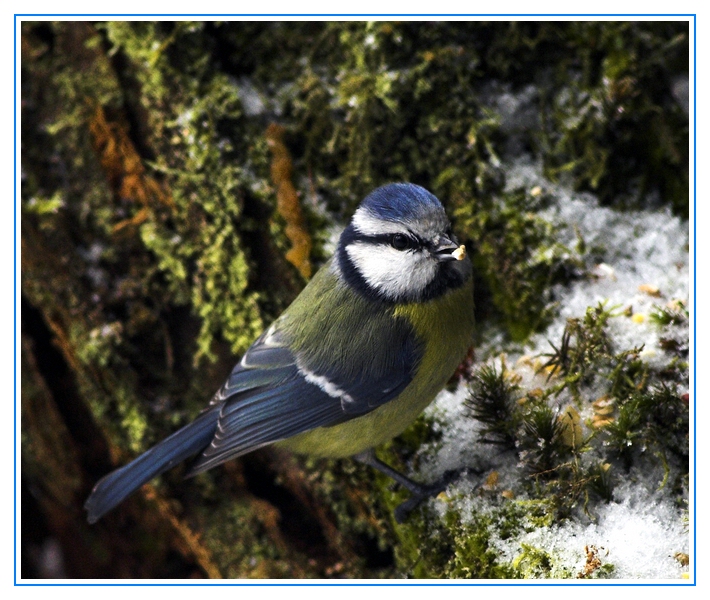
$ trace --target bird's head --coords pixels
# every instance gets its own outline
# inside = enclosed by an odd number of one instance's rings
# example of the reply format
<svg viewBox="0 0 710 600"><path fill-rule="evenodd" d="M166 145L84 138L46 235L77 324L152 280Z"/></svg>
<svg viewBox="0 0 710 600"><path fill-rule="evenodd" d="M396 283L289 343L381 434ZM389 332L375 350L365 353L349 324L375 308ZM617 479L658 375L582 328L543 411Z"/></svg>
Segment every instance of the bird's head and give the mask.
<svg viewBox="0 0 710 600"><path fill-rule="evenodd" d="M444 294L447 290L461 286L471 275L471 265L465 254L465 247L459 245L451 230L450 223L439 200L424 188L413 184L398 183L381 186L366 197L356 211L350 223L342 234L338 245L336 263L340 273L345 282L370 299L393 303L426 301Z"/></svg>

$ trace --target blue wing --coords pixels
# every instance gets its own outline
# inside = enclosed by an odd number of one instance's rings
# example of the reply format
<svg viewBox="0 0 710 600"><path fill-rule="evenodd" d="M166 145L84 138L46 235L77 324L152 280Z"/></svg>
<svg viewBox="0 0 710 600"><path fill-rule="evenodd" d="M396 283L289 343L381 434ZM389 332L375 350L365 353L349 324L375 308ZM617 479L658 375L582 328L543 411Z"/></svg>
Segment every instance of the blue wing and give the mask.
<svg viewBox="0 0 710 600"><path fill-rule="evenodd" d="M228 380L212 401L212 405L221 405L215 434L210 443L192 465L188 476L207 470L223 462L261 447L318 427L331 426L367 413L397 396L412 380L415 368L420 359L419 348L409 328L399 324L407 330L406 335L383 336L395 343L387 349L380 348L373 353L384 352L391 358L382 366L375 356L360 366L358 374L353 376L352 367L338 364L325 367L306 355L292 352L285 337L274 326L256 341L233 370ZM368 363L380 365L378 369L367 368Z"/></svg>

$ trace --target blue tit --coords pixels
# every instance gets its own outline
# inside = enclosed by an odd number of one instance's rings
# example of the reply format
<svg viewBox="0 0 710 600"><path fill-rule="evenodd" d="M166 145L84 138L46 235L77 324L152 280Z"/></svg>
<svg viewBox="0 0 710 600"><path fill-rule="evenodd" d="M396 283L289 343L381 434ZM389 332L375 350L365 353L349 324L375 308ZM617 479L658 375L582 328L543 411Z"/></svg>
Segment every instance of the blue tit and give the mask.
<svg viewBox="0 0 710 600"><path fill-rule="evenodd" d="M341 235L335 254L319 271L284 313L251 345L205 410L192 422L127 464L99 480L85 504L91 524L145 483L186 459L194 457L186 476L198 474L224 462L270 444L317 457L354 457L388 474L411 491L415 502L443 487L422 487L376 459L372 449L402 432L437 395L463 359L472 343L474 324L472 268L463 246L458 244L440 201L425 189L413 184L388 184L373 191L362 202Z"/></svg>

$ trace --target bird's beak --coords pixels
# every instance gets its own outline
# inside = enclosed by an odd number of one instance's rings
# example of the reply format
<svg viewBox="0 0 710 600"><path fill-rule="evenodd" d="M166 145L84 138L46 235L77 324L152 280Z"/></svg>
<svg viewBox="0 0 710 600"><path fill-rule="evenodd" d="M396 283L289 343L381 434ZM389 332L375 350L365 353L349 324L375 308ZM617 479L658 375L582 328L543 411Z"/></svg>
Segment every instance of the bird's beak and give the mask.
<svg viewBox="0 0 710 600"><path fill-rule="evenodd" d="M436 258L441 261L462 260L466 257L466 248L464 244L458 245L450 239L446 237L442 237L433 253Z"/></svg>

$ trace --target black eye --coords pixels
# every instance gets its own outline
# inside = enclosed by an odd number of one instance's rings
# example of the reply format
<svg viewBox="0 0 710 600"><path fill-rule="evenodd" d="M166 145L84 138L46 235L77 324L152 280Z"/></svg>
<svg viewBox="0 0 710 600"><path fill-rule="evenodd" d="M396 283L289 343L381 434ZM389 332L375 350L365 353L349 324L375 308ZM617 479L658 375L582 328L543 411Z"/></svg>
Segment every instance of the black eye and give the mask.
<svg viewBox="0 0 710 600"><path fill-rule="evenodd" d="M402 234L394 234L391 238L391 243L392 247L398 250L403 250L414 247L414 241L406 235Z"/></svg>

